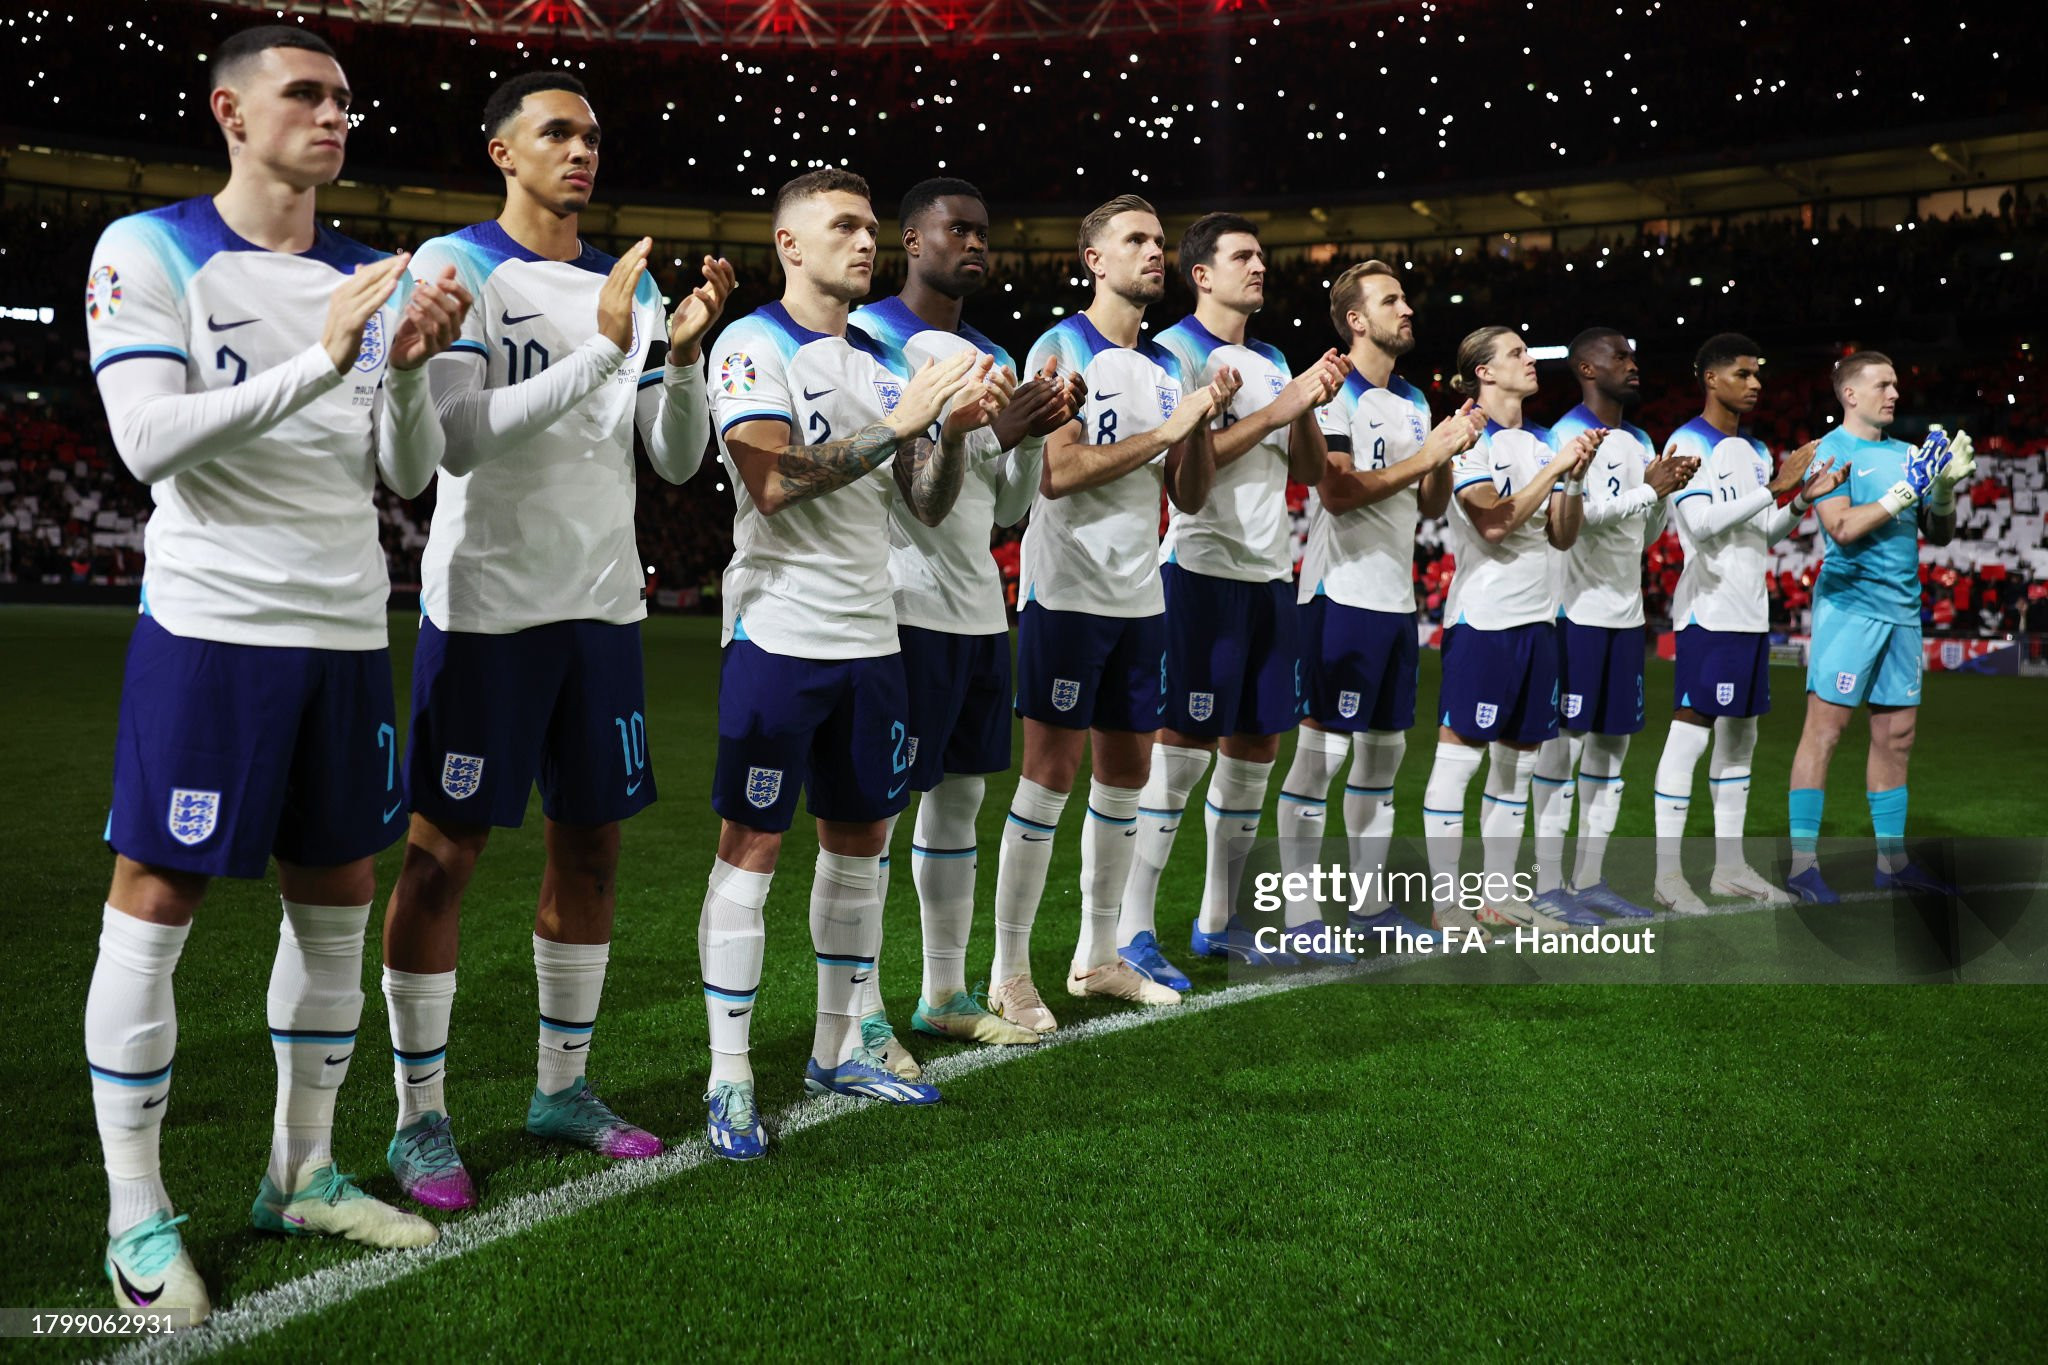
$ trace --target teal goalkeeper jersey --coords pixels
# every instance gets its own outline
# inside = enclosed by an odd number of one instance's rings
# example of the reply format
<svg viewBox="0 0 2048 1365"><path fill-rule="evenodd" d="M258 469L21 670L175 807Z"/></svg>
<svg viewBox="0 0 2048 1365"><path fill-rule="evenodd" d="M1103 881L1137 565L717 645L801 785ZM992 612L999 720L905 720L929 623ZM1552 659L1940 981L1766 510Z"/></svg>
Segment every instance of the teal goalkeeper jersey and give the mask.
<svg viewBox="0 0 2048 1365"><path fill-rule="evenodd" d="M1921 621L1917 513L1909 508L1853 544L1840 545L1822 528L1826 555L1814 594L1842 610L1873 620L1916 625ZM1849 499L1854 506L1877 502L1904 477L1914 448L1899 440L1866 441L1838 427L1821 440L1815 463L1850 461L1851 473L1848 482L1827 497Z"/></svg>

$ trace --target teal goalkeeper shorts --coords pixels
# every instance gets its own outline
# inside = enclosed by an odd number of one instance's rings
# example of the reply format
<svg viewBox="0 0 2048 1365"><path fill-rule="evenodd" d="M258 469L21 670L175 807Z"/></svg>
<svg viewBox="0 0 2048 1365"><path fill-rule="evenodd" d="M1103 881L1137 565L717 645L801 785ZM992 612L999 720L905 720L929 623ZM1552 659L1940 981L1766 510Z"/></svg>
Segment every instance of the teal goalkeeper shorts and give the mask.
<svg viewBox="0 0 2048 1365"><path fill-rule="evenodd" d="M1809 651L1807 690L1824 701L1853 708L1867 702L1880 706L1905 707L1920 705L1923 654L1919 624L1892 623L1858 615L1822 599L1816 601Z"/></svg>

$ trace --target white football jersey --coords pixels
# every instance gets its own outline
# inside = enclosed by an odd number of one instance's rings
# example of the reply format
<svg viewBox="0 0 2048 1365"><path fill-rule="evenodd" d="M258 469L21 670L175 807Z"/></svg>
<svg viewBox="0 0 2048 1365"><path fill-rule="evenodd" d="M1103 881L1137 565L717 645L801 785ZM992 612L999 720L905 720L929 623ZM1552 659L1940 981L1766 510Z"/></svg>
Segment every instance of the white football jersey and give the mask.
<svg viewBox="0 0 2048 1365"><path fill-rule="evenodd" d="M118 219L106 226L95 248L85 299L92 369L103 393L112 394L145 364L182 366L186 394L220 394L247 384L279 390L268 415L198 463L150 484L155 510L146 527L142 609L175 635L237 644L355 650L384 648L389 582L371 495L376 481L376 409L388 351L411 283L408 277L369 321L355 367L339 376L320 344L331 295L357 268L387 256L322 226L311 250L296 255L262 249L238 235L221 218L211 198L201 197Z"/></svg>
<svg viewBox="0 0 2048 1365"><path fill-rule="evenodd" d="M900 398L905 378L886 367L879 345L858 329L839 336L812 331L795 322L779 302L771 303L724 329L713 352L719 359L710 390L721 455L733 482L736 505L734 553L723 579L723 642L746 638L771 653L813 659L880 657L899 652L890 573L890 505L895 496L890 461L842 487L764 517L754 506L724 438L734 426L757 419L787 423L786 443L807 446L847 440L866 427L884 420Z"/></svg>
<svg viewBox="0 0 2048 1365"><path fill-rule="evenodd" d="M1020 604L1035 600L1048 609L1130 618L1160 614L1165 610L1157 563L1165 458L1163 451L1149 463L1108 484L1055 499L1038 497L1021 548ZM1119 347L1101 335L1083 313L1060 321L1034 344L1026 363L1026 373L1038 373L1049 355L1059 355L1061 372L1082 374L1089 394L1079 417L1087 443L1108 444L1161 427L1177 407L1183 389L1180 365L1171 352L1146 339L1133 348Z"/></svg>
<svg viewBox="0 0 2048 1365"><path fill-rule="evenodd" d="M1489 420L1479 440L1453 463L1453 499L1449 520L1455 568L1444 611L1446 625L1465 624L1481 630L1500 630L1554 618L1556 607L1551 578L1550 548L1547 537L1547 504L1497 544L1489 544L1474 528L1458 493L1482 482L1492 483L1498 496L1505 500L1542 474L1552 457L1544 427L1503 428Z"/></svg>
<svg viewBox="0 0 2048 1365"><path fill-rule="evenodd" d="M1710 505L1738 502L1766 489L1773 472L1769 453L1762 443L1749 436L1727 437L1700 417L1675 431L1669 443L1681 457L1697 458L1702 462L1692 481L1672 498L1685 562L1670 606L1674 628L1696 625L1728 632L1761 632L1769 629L1766 575L1770 539L1766 524L1775 510L1774 499L1761 500L1757 516L1745 518L1718 535L1696 537L1686 515L1689 500L1708 499Z"/></svg>
<svg viewBox="0 0 2048 1365"><path fill-rule="evenodd" d="M1347 607L1410 614L1414 611L1414 549L1419 515L1417 486L1410 484L1385 499L1333 515L1314 498L1297 599L1304 604L1320 593ZM1430 408L1421 392L1397 375L1383 388L1354 371L1328 405L1318 411L1318 423L1327 437L1349 441L1352 466L1359 471L1388 468L1419 454L1430 428Z"/></svg>
<svg viewBox="0 0 2048 1365"><path fill-rule="evenodd" d="M1642 591L1643 558L1647 544L1663 531L1665 504L1643 480L1643 472L1652 457L1650 437L1641 429L1625 422L1609 429L1584 479L1583 523L1571 549L1552 552L1560 565L1557 587L1561 615L1579 625L1610 628L1634 627L1646 623ZM1582 403L1549 428L1549 448L1559 453L1581 434L1602 424Z"/></svg>
<svg viewBox="0 0 2048 1365"><path fill-rule="evenodd" d="M644 274L635 297L631 346L615 373L552 424L508 449L492 451L465 475L442 470L428 543L422 558L422 608L442 630L500 634L558 621L583 620L625 625L645 618L646 579L634 536L635 478L633 428L639 385L662 382L661 365L645 368L651 349L665 338L665 316L657 285ZM474 300L459 338L436 364L483 366L486 388L499 389L535 379L593 337L597 330L597 298L615 259L585 245L574 262L540 258L491 221L427 241L415 253L413 268L421 278L434 279L450 264Z"/></svg>
<svg viewBox="0 0 2048 1365"><path fill-rule="evenodd" d="M1210 495L1200 512L1188 513L1172 507L1160 559L1202 575L1247 582L1265 582L1292 577L1293 561L1286 488L1292 424L1280 428L1217 472ZM1283 353L1265 342L1224 343L1192 315L1162 332L1156 340L1178 360L1185 389L1205 385L1220 367L1235 368L1243 380L1227 411L1211 421L1212 431L1222 430L1272 404L1292 378Z"/></svg>
<svg viewBox="0 0 2048 1365"><path fill-rule="evenodd" d="M1010 627L1000 574L990 550L990 534L1006 467L993 435L985 428L969 437L969 467L954 507L937 528L921 523L899 497L892 499L890 571L898 624L957 634L995 634ZM967 348L994 357L996 365L1017 372L1009 352L964 323L957 334L928 325L897 296L856 310L849 322L881 346L892 367L909 376L929 360L941 360Z"/></svg>

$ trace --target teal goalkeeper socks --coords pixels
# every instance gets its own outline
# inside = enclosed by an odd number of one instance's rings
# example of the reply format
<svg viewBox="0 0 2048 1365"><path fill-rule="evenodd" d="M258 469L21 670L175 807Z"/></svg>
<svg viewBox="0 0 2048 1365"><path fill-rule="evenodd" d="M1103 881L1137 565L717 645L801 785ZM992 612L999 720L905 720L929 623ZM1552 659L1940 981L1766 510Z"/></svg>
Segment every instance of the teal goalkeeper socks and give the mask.
<svg viewBox="0 0 2048 1365"><path fill-rule="evenodd" d="M1878 866L1887 873L1897 872L1906 865L1905 833L1908 807L1908 788L1903 785L1886 790L1866 792L1877 846Z"/></svg>

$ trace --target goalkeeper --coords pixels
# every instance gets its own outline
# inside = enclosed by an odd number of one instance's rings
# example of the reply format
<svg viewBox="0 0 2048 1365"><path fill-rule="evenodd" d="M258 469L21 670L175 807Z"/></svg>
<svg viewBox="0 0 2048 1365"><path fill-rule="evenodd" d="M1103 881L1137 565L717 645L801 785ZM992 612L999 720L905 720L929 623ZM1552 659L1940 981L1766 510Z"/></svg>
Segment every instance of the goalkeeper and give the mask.
<svg viewBox="0 0 2048 1365"><path fill-rule="evenodd" d="M1837 362L1831 384L1844 413L1841 425L1822 440L1817 455L1850 467L1849 482L1814 502L1825 540L1825 560L1815 588L1804 728L1792 768L1789 812L1794 861L1787 885L1806 902L1836 902L1815 861L1829 761L1854 709L1867 701L1871 714L1866 787L1877 850L1877 888L1947 892L1952 889L1907 858L1904 843L1908 801L1907 775L1922 687L1918 540L1923 534L1936 545L1948 544L1955 532L1955 490L1969 480L1974 468L1969 437L1959 431L1952 440L1935 427L1918 450L1884 434L1893 421L1900 393L1895 368L1886 355L1860 350Z"/></svg>

